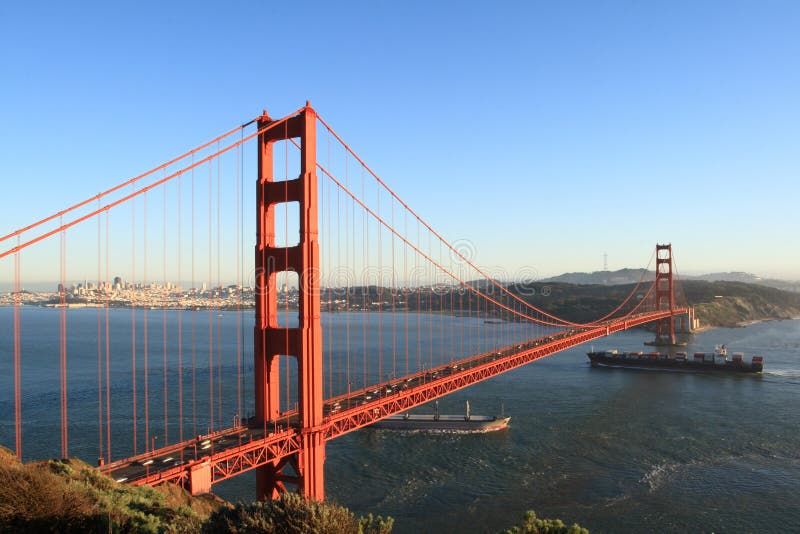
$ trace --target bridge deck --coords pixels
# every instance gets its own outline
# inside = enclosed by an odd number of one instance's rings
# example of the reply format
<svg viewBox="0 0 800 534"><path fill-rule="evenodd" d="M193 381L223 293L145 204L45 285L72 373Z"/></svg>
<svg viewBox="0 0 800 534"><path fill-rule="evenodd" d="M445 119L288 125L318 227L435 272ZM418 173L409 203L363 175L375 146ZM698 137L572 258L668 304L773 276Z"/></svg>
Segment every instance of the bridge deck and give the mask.
<svg viewBox="0 0 800 534"><path fill-rule="evenodd" d="M402 412L478 382L561 351L613 333L670 316L686 313L684 308L636 315L587 328L575 328L481 354L326 400L324 407L325 420L321 430L328 440L369 425L380 419ZM200 467L209 466L213 483L295 453L300 449L301 437L298 428L296 412L288 412L280 420L260 425L242 425L161 448L149 453L107 464L100 469L119 481L139 485L168 481L188 486L192 471Z"/></svg>

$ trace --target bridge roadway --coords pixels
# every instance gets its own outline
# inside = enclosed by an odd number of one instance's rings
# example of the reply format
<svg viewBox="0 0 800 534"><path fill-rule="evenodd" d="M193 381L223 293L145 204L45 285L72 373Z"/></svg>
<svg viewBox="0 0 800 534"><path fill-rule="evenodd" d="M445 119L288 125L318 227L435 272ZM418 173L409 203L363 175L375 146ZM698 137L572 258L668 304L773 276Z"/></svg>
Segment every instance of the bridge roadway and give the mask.
<svg viewBox="0 0 800 534"><path fill-rule="evenodd" d="M597 326L574 328L474 356L326 400L323 409L325 421L320 429L328 440L373 423L387 416L402 412L501 373L561 351L613 333L656 320L686 313L686 308L638 314L622 319L608 321ZM138 485L171 482L180 484L194 493L208 491L207 486L193 487L192 473L200 468L209 472L212 484L267 463L276 461L299 451L302 438L297 411L287 413L279 420L260 425L247 424L245 420L233 427L161 448L154 451L101 466L102 471L118 481Z"/></svg>

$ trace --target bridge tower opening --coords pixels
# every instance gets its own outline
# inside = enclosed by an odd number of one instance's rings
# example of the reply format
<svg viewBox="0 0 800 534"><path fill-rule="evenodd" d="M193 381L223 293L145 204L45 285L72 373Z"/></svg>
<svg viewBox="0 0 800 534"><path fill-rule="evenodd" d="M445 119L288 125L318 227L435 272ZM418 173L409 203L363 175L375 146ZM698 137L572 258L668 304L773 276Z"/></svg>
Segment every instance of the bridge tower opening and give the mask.
<svg viewBox="0 0 800 534"><path fill-rule="evenodd" d="M299 114L272 128L267 127L273 122L266 112L258 119L258 165L255 276L256 304L254 340L255 410L255 425L270 427L281 417L279 358L283 355L295 358L297 363L298 427L301 442L299 454L256 468L256 493L259 500L273 499L286 489L286 484L294 485L306 497L320 500L324 498L323 468L325 456L325 442L321 427L323 418L322 339L319 296L319 260L316 158L316 113L307 103ZM299 296L298 326L278 325L278 274L287 271L297 272ZM272 145L277 141L300 138L300 171L297 179L275 182ZM276 246L275 205L294 201L299 204L299 242L294 246Z"/></svg>
<svg viewBox="0 0 800 534"><path fill-rule="evenodd" d="M656 276L655 280L656 300L656 308L659 310L668 310L673 313L675 307L672 252L671 244L661 245L656 244ZM656 337L655 341L657 345L676 345L674 316L670 314L670 317L657 321L656 326Z"/></svg>

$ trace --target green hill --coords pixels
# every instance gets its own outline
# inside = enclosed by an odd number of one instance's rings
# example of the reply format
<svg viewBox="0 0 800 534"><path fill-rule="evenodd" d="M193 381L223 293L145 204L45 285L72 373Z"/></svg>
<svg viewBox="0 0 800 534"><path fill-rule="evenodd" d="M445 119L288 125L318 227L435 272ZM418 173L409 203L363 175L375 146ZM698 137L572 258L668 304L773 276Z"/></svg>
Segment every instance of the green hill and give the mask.
<svg viewBox="0 0 800 534"><path fill-rule="evenodd" d="M700 319L701 326L723 326L730 327L751 321L785 319L800 317L800 294L749 283L720 281L715 282L693 281L686 281L682 283L688 301L695 307L696 317Z"/></svg>
<svg viewBox="0 0 800 534"><path fill-rule="evenodd" d="M212 495L193 498L177 486L158 488L124 486L99 473L97 469L77 459L51 460L22 464L7 450L0 448L0 532L197 532L212 513L226 504Z"/></svg>
<svg viewBox="0 0 800 534"><path fill-rule="evenodd" d="M800 294L754 284L738 282L689 280L680 283L690 305L694 307L701 326L733 326L752 321L782 319L800 317ZM592 321L610 312L626 298L634 288L635 284L611 285L580 285L560 283L531 283L527 284L511 284L508 288L532 304L548 312L573 322L587 322Z"/></svg>

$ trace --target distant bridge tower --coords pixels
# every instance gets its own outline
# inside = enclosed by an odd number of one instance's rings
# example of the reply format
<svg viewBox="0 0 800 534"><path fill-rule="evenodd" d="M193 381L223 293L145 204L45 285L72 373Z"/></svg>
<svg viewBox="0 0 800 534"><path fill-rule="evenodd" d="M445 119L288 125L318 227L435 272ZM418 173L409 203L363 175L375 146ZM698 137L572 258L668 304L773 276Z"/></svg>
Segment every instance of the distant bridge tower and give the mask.
<svg viewBox="0 0 800 534"><path fill-rule="evenodd" d="M674 311L675 305L673 277L673 268L671 244L661 245L656 244L656 277L655 282L656 288L656 308L659 310L667 310ZM656 344L663 345L673 345L676 343L675 332L674 315L656 322Z"/></svg>
<svg viewBox="0 0 800 534"><path fill-rule="evenodd" d="M258 157L256 269L256 306L254 339L255 411L256 424L269 426L280 417L280 382L279 364L280 354L296 358L297 365L300 453L256 469L256 493L259 500L271 499L286 490L285 483L294 484L305 497L320 500L324 499L323 468L325 453L324 437L320 429L323 420L322 339L319 297L319 261L316 160L316 112L307 104L299 114L267 130L272 120L265 112L258 120ZM295 329L278 325L277 274L286 271L298 272L299 306L298 325ZM274 178L273 142L300 138L300 175L296 179L276 182ZM289 247L275 247L275 205L296 201L299 205L299 244Z"/></svg>

